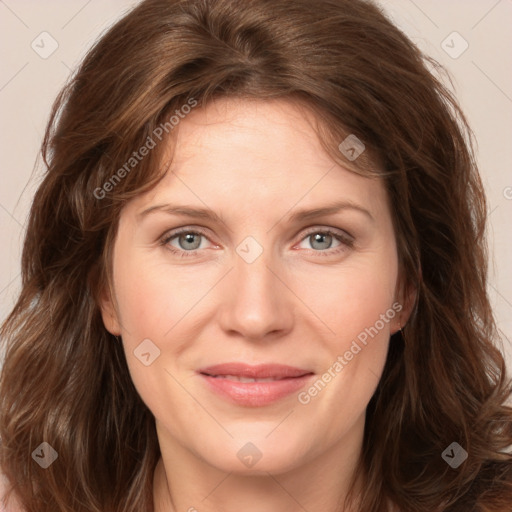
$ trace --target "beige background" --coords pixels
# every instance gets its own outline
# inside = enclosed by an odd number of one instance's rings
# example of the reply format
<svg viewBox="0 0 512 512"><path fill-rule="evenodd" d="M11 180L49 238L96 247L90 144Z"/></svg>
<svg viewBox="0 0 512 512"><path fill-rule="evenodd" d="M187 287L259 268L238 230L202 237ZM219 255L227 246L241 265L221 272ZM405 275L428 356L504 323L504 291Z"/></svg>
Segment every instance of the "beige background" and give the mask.
<svg viewBox="0 0 512 512"><path fill-rule="evenodd" d="M51 104L70 73L91 44L116 18L137 2L128 0L47 0L0 0L0 36L1 40L0 101L1 113L0 152L2 164L0 175L0 319L4 319L12 306L20 285L19 264L23 229L31 199L39 179L33 169ZM379 2L382 7L419 47L446 67L453 77L455 90L474 130L478 143L478 158L489 198L490 220L491 273L489 290L499 327L504 335L509 366L512 367L512 245L510 224L512 220L512 62L510 50L512 46L512 0L392 0Z"/></svg>

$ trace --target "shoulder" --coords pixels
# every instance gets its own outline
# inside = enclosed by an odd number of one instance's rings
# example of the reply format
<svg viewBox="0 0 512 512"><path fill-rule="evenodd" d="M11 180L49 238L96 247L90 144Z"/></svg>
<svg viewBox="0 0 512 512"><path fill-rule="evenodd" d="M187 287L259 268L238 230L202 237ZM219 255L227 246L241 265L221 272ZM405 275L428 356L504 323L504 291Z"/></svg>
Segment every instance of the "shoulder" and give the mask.
<svg viewBox="0 0 512 512"><path fill-rule="evenodd" d="M23 512L22 508L18 502L12 494L9 497L9 501L7 501L7 494L9 490L10 486L8 481L6 477L0 471L0 512Z"/></svg>

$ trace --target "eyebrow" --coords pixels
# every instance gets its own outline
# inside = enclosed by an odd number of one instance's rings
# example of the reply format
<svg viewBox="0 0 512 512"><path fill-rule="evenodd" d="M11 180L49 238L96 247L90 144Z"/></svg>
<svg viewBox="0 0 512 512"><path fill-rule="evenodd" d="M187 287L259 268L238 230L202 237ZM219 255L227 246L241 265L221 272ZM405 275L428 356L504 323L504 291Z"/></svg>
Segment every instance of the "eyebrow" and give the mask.
<svg viewBox="0 0 512 512"><path fill-rule="evenodd" d="M226 224L224 219L211 209L186 205L176 205L171 203L155 205L150 207L137 214L137 217L140 221L147 216L154 213L162 212L167 214L207 220L209 220ZM353 210L361 213L374 223L375 220L370 211L359 205L350 201L343 200L317 208L299 210L287 217L288 222L295 223L334 214L344 210Z"/></svg>

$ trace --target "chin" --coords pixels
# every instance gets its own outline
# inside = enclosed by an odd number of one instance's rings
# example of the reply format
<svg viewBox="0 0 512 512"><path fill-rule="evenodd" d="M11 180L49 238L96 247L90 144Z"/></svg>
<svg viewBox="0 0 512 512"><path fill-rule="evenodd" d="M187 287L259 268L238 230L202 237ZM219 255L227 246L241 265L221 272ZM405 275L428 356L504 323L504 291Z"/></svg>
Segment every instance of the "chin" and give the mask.
<svg viewBox="0 0 512 512"><path fill-rule="evenodd" d="M222 471L245 475L260 475L285 473L295 469L306 462L308 458L304 441L308 437L305 433L302 440L288 438L284 434L280 435L271 434L268 438L268 428L264 434L254 435L236 436L225 445L219 444L218 438L214 442L213 449L209 452L208 463ZM270 438L275 435L274 439Z"/></svg>

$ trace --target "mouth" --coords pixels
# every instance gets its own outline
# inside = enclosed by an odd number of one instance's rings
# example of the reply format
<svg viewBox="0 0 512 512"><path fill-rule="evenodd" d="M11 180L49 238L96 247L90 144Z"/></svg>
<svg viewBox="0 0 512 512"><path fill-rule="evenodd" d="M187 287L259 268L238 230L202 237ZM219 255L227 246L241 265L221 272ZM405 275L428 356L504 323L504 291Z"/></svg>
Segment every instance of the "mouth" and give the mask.
<svg viewBox="0 0 512 512"><path fill-rule="evenodd" d="M299 390L307 383L314 374L311 370L277 364L269 364L252 366L244 363L226 363L201 369L197 371L210 390L214 392L221 397L241 406L257 407L267 405L282 399Z"/></svg>
<svg viewBox="0 0 512 512"><path fill-rule="evenodd" d="M210 375L206 374L207 376L215 378L221 378L233 381L242 382L246 383L249 382L272 382L278 380L282 380L282 378L275 378L271 377L267 378L254 378L232 375Z"/></svg>

